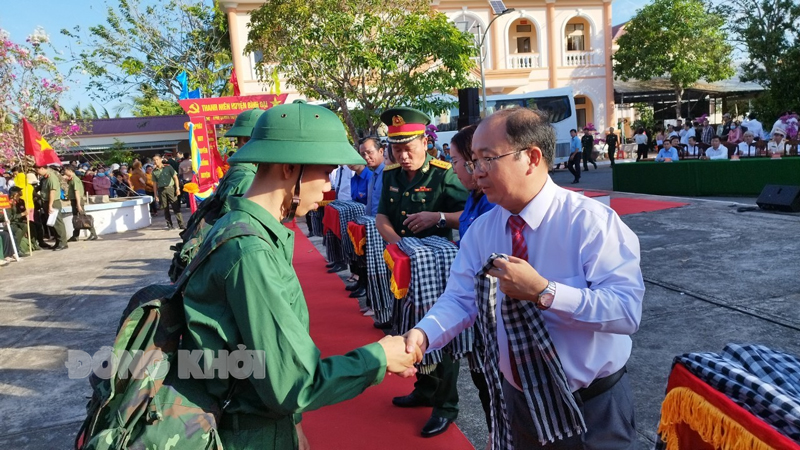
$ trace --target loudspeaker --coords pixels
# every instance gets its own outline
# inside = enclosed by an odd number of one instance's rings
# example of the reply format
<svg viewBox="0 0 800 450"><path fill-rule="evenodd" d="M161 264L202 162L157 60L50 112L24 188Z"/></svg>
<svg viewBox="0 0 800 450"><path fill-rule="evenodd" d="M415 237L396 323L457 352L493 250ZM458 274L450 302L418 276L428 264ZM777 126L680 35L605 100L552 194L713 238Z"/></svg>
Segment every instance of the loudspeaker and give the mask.
<svg viewBox="0 0 800 450"><path fill-rule="evenodd" d="M788 212L800 212L800 186L772 185L766 185L763 189L757 200L757 205L761 208L767 210L774 210Z"/></svg>
<svg viewBox="0 0 800 450"><path fill-rule="evenodd" d="M459 103L458 129L477 122L480 120L480 99L477 88L467 88L465 89L459 89L458 93Z"/></svg>

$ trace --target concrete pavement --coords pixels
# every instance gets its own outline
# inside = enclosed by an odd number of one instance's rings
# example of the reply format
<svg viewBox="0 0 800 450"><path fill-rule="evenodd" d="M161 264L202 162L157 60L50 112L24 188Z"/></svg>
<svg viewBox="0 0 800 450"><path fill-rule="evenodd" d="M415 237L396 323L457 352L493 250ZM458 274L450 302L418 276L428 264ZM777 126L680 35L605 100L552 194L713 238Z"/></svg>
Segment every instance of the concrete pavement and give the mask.
<svg viewBox="0 0 800 450"><path fill-rule="evenodd" d="M798 354L800 283L800 243L795 239L800 226L800 215L736 211L740 199L726 199L720 202L691 199L688 207L626 216L622 219L639 235L642 251L642 266L647 288L640 331L634 336L634 349L628 366L634 391L641 449L653 447L660 407L672 359L682 353L696 351L719 351L726 342L759 343ZM112 341L122 308L139 287L168 280L166 273L172 253L168 246L177 240L177 231L162 231L163 219L155 219L153 227L122 234L105 236L96 242L72 243L66 252L40 251L20 262L0 268L0 392L0 448L68 449L85 414L85 404L90 393L87 379L70 380L64 365L68 348L93 352ZM465 368L459 381L461 411L457 424L479 450L485 445L486 427L479 401ZM610 189L610 167L604 165L582 176L582 188ZM553 175L555 181L568 184L572 176L562 169ZM312 443L315 449L325 449L325 443Z"/></svg>

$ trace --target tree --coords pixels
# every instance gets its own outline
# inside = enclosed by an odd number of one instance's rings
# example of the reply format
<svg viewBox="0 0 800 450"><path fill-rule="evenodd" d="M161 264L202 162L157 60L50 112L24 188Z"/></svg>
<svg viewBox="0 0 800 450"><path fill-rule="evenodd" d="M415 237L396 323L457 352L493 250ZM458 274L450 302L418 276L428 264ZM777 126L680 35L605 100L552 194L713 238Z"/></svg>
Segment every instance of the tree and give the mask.
<svg viewBox="0 0 800 450"><path fill-rule="evenodd" d="M47 53L56 53L49 41L49 37L43 29L37 28L22 44L12 41L9 34L0 28L0 162L10 162L15 164L24 162L24 142L21 127L21 119L26 118L41 135L57 150L62 151L70 146L70 137L81 131L83 124L77 120L66 120L60 117L60 102L66 89L65 77L56 66L57 59L48 57Z"/></svg>
<svg viewBox="0 0 800 450"><path fill-rule="evenodd" d="M788 110L800 111L800 92L797 88L797 82L800 77L800 4L795 0L732 0L724 5L724 11L729 15L733 13L728 24L733 39L741 49L746 51L749 57L741 66L742 80L756 82L767 89L755 102L756 112L763 118L777 118L781 112Z"/></svg>
<svg viewBox="0 0 800 450"><path fill-rule="evenodd" d="M354 108L364 112L364 130L373 135L380 124L378 116L381 111L397 105L406 105L437 113L452 104L434 93L450 93L456 89L474 85L469 72L476 66L471 58L476 54L472 35L460 31L442 14L432 10L426 0L401 0L395 3L376 0L269 0L252 14L246 52L260 52L263 56L257 67L261 80L273 84L276 71L304 96L333 102L354 140L358 137Z"/></svg>
<svg viewBox="0 0 800 450"><path fill-rule="evenodd" d="M118 0L117 5L107 7L106 23L90 27L88 37L83 38L80 27L60 31L75 40L83 49L74 55L75 70L85 71L92 78L86 88L94 98L108 100L134 96L142 110L162 111L165 100L177 107L181 86L175 78L181 71L187 71L189 89L200 88L202 93L208 96L224 95L231 66L231 54L226 18L215 2L212 7L201 0L171 0L143 6L141 0Z"/></svg>
<svg viewBox="0 0 800 450"><path fill-rule="evenodd" d="M725 16L709 10L701 0L656 0L640 10L625 26L625 34L618 39L619 48L613 56L615 77L625 81L632 79L646 80L658 77L667 77L673 86L676 98L676 118L680 118L682 101L685 90L701 79L711 83L732 77L735 73L732 67L731 48L725 28Z"/></svg>

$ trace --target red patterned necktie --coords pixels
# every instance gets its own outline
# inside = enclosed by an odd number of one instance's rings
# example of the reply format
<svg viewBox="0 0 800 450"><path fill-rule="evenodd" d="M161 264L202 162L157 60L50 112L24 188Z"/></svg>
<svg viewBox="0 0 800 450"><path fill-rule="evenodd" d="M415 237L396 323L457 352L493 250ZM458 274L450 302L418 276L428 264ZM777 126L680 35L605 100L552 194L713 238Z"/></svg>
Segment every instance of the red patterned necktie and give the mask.
<svg viewBox="0 0 800 450"><path fill-rule="evenodd" d="M513 215L509 217L508 222L512 238L512 256L528 261L528 248L523 233L526 223L519 215ZM508 351L512 373L517 386L522 387L522 384L517 365L516 358L510 346L510 341L508 341Z"/></svg>

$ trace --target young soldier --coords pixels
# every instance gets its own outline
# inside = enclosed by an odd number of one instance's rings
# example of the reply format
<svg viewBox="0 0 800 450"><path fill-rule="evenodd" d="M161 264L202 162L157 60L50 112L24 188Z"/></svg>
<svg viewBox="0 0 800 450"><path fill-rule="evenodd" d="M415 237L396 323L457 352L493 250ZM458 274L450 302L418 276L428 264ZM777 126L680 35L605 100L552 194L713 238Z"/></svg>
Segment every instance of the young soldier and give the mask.
<svg viewBox="0 0 800 450"><path fill-rule="evenodd" d="M42 177L40 191L41 196L44 203L44 210L46 214L42 222L47 223L50 215L56 214L57 216L55 223L52 227L56 235L56 242L53 251L59 251L68 248L67 241L66 231L61 212L62 207L60 197L61 189L60 176L56 171L45 166L36 166L35 169L38 175Z"/></svg>
<svg viewBox="0 0 800 450"><path fill-rule="evenodd" d="M68 183L68 193L67 198L69 199L72 209L73 215L84 214L84 189L82 180L75 175L73 167L69 165L64 167L65 177ZM69 242L77 242L80 234L80 229L74 229L72 237L69 240ZM86 240L98 240L95 229L92 224L90 230L90 237Z"/></svg>
<svg viewBox="0 0 800 450"><path fill-rule="evenodd" d="M353 398L370 386L381 382L386 371L400 373L422 359L420 354L405 356L402 338L389 336L344 355L322 359L308 332L309 316L300 283L292 267L294 233L281 224L310 211L330 188L329 174L337 164L364 163L348 141L343 125L334 113L324 108L297 102L270 108L259 118L250 141L231 157L231 163L251 163L259 166L252 184L243 196L229 197L230 211L216 222L206 238L211 241L230 228L246 224L259 234L230 239L207 258L189 278L184 296L187 331L183 338L182 348L203 350L214 354L241 346L264 353L265 377L251 377L236 384L232 378L172 379L178 393L185 395L199 391L207 392L221 404L230 398L219 427L222 444L226 450L253 449L296 449L300 444L295 426L299 421L297 414Z"/></svg>
<svg viewBox="0 0 800 450"><path fill-rule="evenodd" d="M425 129L430 120L424 113L410 108L395 108L385 111L380 118L388 127L388 138L396 163L385 167L383 183L376 221L376 226L383 239L390 243L397 243L403 237L416 237L421 238L436 235L452 240L451 229L459 227L459 219L469 193L459 181L450 163L434 159L426 150L428 138L424 135ZM451 358L447 353L443 353L443 360L430 375L418 374L414 390L410 395L393 398L394 405L401 407L433 406L432 416L422 429L422 436L431 437L443 433L458 416L458 403L457 380L459 363Z"/></svg>
<svg viewBox="0 0 800 450"><path fill-rule="evenodd" d="M153 159L155 166L152 176L155 192L157 193L161 208L164 210L168 230L174 228L171 220L170 207L173 210L177 218L179 227L183 230L184 226L183 219L180 211L179 192L179 182L176 171L169 165L164 165L163 161L160 155L156 155Z"/></svg>

